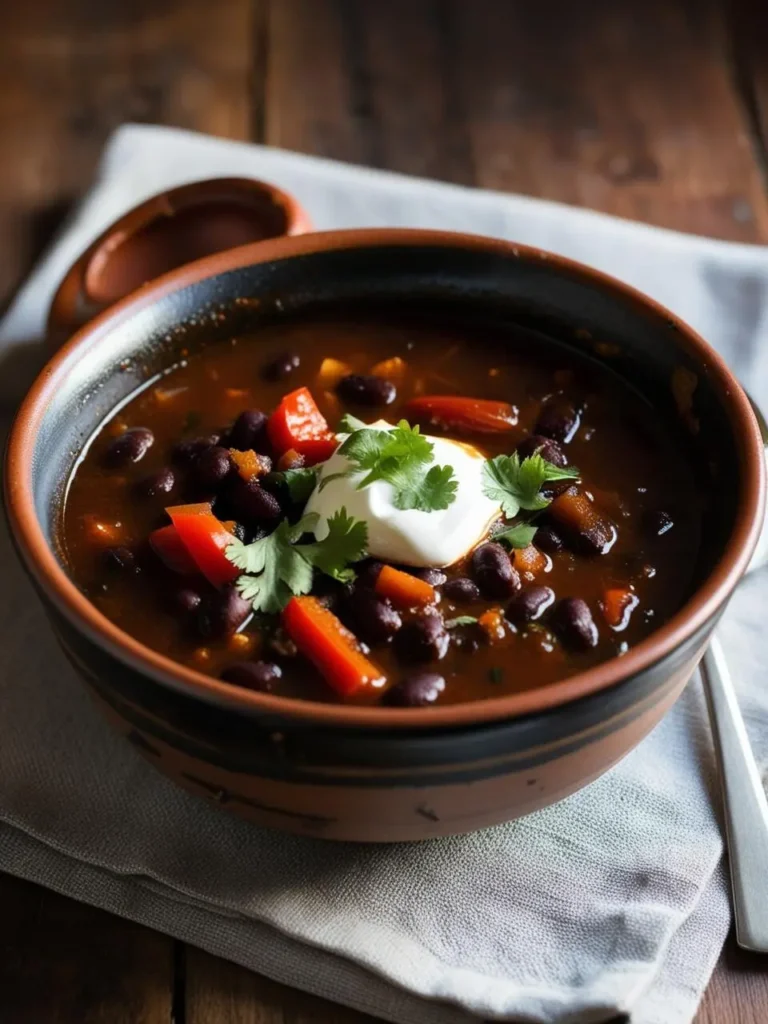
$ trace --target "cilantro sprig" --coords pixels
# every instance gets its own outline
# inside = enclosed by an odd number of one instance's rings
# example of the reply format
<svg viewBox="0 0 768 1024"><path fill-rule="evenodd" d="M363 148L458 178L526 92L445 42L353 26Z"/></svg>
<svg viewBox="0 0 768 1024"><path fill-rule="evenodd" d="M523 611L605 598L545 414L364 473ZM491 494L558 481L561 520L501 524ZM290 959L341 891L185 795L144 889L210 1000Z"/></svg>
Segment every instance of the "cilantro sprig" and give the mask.
<svg viewBox="0 0 768 1024"><path fill-rule="evenodd" d="M535 512L544 509L550 503L550 499L540 493L542 486L549 481L578 479L579 472L574 466L560 468L547 461L537 452L521 461L516 451L512 456L500 455L486 462L483 471L483 493L490 499L500 504L505 517L512 518L522 510Z"/></svg>
<svg viewBox="0 0 768 1024"><path fill-rule="evenodd" d="M531 544L538 528L532 524L520 522L505 529L501 529L493 534L492 540L502 543L513 549L521 549L526 547Z"/></svg>
<svg viewBox="0 0 768 1024"><path fill-rule="evenodd" d="M234 537L225 552L230 561L244 572L235 583L239 593L252 604L256 612L279 613L292 596L310 593L313 581L313 570L317 569L344 583L355 577L349 564L365 557L367 546L367 526L363 521L352 519L343 507L328 519L328 535L321 541L298 543L305 534L313 533L320 517L314 513L305 516L294 524L284 519L272 534L246 545Z"/></svg>
<svg viewBox="0 0 768 1024"><path fill-rule="evenodd" d="M429 512L447 509L454 500L458 484L451 466L430 465L433 461L434 445L420 431L418 426L412 427L402 419L392 430L384 430L363 426L353 430L337 451L351 462L351 468L322 478L320 486L321 490L334 480L362 472L366 475L357 483L357 489L361 490L379 480L387 481L394 490L393 503L397 509ZM354 426L354 422L347 422L347 426Z"/></svg>

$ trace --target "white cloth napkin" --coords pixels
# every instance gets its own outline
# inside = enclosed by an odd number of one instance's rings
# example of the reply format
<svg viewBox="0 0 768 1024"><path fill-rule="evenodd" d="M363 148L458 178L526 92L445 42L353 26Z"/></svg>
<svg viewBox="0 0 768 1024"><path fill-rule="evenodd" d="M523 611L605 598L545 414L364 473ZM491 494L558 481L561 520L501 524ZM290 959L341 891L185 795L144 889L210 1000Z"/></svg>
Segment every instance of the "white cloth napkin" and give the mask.
<svg viewBox="0 0 768 1024"><path fill-rule="evenodd" d="M585 791L519 822L460 838L386 847L333 844L256 829L175 789L104 725L58 650L3 531L0 603L0 868L172 934L289 984L402 1024L451 1024L477 1017L538 1022L597 1022L625 1012L634 1024L684 1024L692 1019L728 929L729 914L713 757L699 685L693 682L675 708L632 755ZM432 226L495 235L541 246L593 264L639 286L686 318L716 345L759 400L768 407L768 343L768 286L768 251L659 230L551 203L443 185L165 129L126 125L109 142L97 183L19 294L0 329L0 369L12 350L40 336L52 290L72 260L116 215L161 188L214 175L243 174L266 178L296 193L319 228L370 225ZM758 756L768 756L768 689L762 686L768 646L760 605L765 600L768 578L760 574L743 584L721 629Z"/></svg>

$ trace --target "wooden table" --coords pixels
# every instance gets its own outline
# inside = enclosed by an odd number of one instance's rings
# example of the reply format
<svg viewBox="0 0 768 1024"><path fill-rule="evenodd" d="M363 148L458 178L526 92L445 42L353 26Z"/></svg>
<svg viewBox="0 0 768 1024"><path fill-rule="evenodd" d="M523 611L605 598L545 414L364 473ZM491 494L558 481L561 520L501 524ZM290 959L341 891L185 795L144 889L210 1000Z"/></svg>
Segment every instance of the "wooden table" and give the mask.
<svg viewBox="0 0 768 1024"><path fill-rule="evenodd" d="M461 183L552 198L683 230L746 242L768 241L768 4L763 0L719 4L716 0L537 0L122 0L6 0L0 4L0 304L7 300L74 199L88 187L106 136L124 120L160 122ZM362 1024L368 1018L297 993L158 934L6 876L0 876L0 1022L6 1024ZM764 1024L768 1019L768 960L740 952L729 941L697 1018L697 1024Z"/></svg>

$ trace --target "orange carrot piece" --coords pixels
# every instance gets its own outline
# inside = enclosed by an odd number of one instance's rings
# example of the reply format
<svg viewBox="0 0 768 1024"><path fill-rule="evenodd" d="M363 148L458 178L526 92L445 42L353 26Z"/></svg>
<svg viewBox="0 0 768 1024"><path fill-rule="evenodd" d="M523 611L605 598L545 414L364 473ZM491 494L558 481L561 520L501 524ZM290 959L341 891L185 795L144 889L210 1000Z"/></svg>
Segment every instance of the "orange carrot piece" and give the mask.
<svg viewBox="0 0 768 1024"><path fill-rule="evenodd" d="M234 449L229 449L230 455L237 469L238 473L243 480L247 481L270 472L271 468L271 461L266 456L260 455L253 450L241 451Z"/></svg>
<svg viewBox="0 0 768 1024"><path fill-rule="evenodd" d="M372 375L386 378L396 384L399 384L403 379L407 370L407 364L400 356L396 356L383 360L374 365L370 371Z"/></svg>
<svg viewBox="0 0 768 1024"><path fill-rule="evenodd" d="M374 589L379 595L390 599L395 606L401 608L419 607L435 603L436 596L434 588L426 582L416 577L384 564L377 578Z"/></svg>
<svg viewBox="0 0 768 1024"><path fill-rule="evenodd" d="M405 407L404 414L408 420L463 432L497 433L511 430L518 423L518 411L516 407L506 402L449 395L425 395L410 400Z"/></svg>
<svg viewBox="0 0 768 1024"><path fill-rule="evenodd" d="M592 554L606 554L616 541L616 529L609 519L603 516L586 494L580 488L573 486L554 499L549 507L549 513L579 547Z"/></svg>
<svg viewBox="0 0 768 1024"><path fill-rule="evenodd" d="M290 449L281 455L278 461L277 468L280 471L302 468L305 463L305 457L294 449Z"/></svg>
<svg viewBox="0 0 768 1024"><path fill-rule="evenodd" d="M607 589L604 593L601 604L602 611L608 625L616 631L621 631L627 628L632 613L639 603L639 597L628 587L617 587Z"/></svg>
<svg viewBox="0 0 768 1024"><path fill-rule="evenodd" d="M547 556L531 543L525 547L515 549L512 553L513 564L516 570L527 577L532 578L542 573L546 572L551 563Z"/></svg>
<svg viewBox="0 0 768 1024"><path fill-rule="evenodd" d="M478 624L485 634L489 642L493 643L503 638L506 634L505 623L502 609L498 607L492 607L482 614L478 619Z"/></svg>
<svg viewBox="0 0 768 1024"><path fill-rule="evenodd" d="M350 696L364 687L381 686L386 679L380 669L367 658L353 634L343 626L339 619L315 597L292 597L282 612L282 624L300 652L312 662L332 688L343 696Z"/></svg>

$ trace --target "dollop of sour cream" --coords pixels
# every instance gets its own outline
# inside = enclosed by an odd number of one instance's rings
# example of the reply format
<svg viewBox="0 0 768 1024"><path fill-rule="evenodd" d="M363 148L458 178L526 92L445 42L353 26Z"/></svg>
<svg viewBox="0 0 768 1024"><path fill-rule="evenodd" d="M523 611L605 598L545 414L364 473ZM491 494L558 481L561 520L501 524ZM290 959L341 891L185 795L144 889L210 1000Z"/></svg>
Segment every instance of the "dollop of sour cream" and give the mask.
<svg viewBox="0 0 768 1024"><path fill-rule="evenodd" d="M351 469L351 462L337 451L324 463L318 476L318 482L307 503L305 512L319 514L315 535L321 541L328 533L327 519L343 507L351 517L366 522L368 530L368 552L371 557L417 567L444 567L455 563L470 551L485 537L491 524L500 515L500 505L484 495L482 484L483 465L486 457L472 445L444 438L425 435L433 445L433 462L424 469L425 475L432 464L451 465L457 482L455 498L447 509L428 512L397 509L394 504L394 490L388 482L379 480L359 491L356 486L366 474L360 471L332 481L321 490L322 478ZM394 428L388 422L381 420L370 424L371 428L384 430Z"/></svg>

